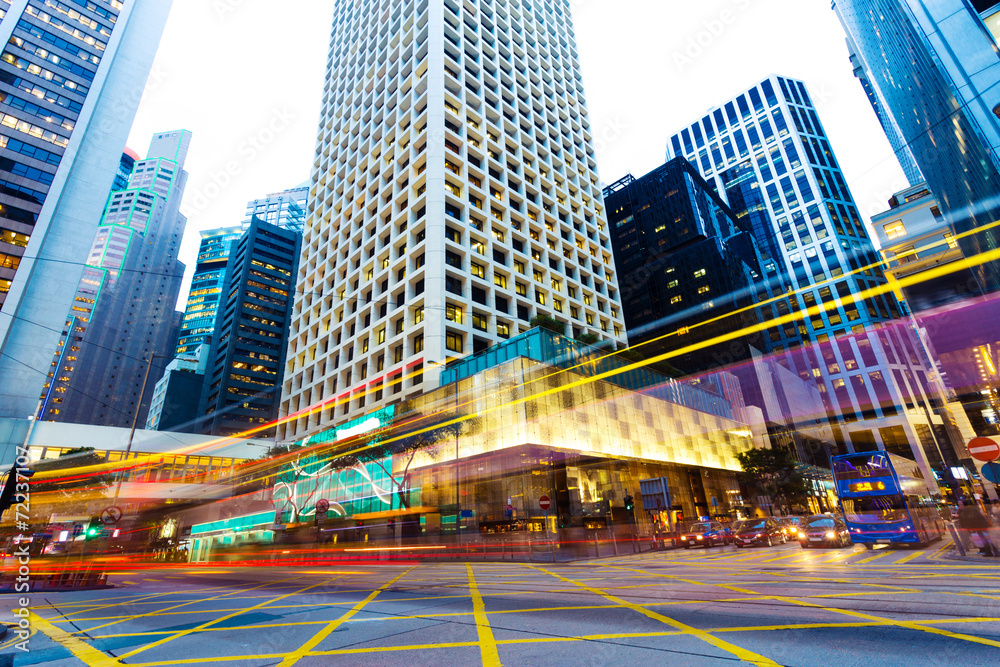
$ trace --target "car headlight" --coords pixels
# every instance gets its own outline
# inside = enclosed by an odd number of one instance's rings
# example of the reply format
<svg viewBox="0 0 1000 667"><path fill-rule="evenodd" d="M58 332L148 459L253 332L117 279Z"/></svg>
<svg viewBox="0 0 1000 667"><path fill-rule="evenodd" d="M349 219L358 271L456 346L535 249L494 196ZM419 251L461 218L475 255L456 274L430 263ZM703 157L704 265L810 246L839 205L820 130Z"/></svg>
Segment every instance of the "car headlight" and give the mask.
<svg viewBox="0 0 1000 667"><path fill-rule="evenodd" d="M826 532L825 537L828 539L832 539L836 537L835 533L833 531L830 531Z"/></svg>
<svg viewBox="0 0 1000 667"><path fill-rule="evenodd" d="M702 540L703 538L703 536L702 535L698 535L696 539L698 540Z"/></svg>

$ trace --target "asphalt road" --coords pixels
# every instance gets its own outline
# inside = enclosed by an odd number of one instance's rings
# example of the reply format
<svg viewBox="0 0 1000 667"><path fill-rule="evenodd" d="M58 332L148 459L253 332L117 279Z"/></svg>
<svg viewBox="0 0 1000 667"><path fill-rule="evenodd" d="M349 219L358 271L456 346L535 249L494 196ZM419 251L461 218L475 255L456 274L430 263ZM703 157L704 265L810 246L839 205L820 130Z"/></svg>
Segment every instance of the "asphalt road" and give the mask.
<svg viewBox="0 0 1000 667"><path fill-rule="evenodd" d="M193 567L121 572L112 577L117 588L93 592L33 594L33 622L30 653L17 653L14 665L407 665L723 665L743 662L767 665L1000 665L1000 563L955 561L944 558L944 542L923 550L802 550L796 545L747 550L723 549L662 552L568 564L514 563L356 563L316 569ZM6 616L13 599L4 595L0 608Z"/></svg>

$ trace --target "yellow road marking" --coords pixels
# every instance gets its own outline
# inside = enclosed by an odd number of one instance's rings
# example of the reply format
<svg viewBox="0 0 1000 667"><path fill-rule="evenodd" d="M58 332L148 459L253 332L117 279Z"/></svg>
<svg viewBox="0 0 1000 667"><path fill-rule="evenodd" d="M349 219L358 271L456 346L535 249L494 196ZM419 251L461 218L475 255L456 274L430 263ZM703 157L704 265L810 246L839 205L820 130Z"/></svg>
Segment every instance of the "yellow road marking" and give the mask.
<svg viewBox="0 0 1000 667"><path fill-rule="evenodd" d="M182 607L203 602L208 602L224 598L234 592L245 592L264 588L273 583L280 583L290 580L285 579L259 585L246 589L242 589L220 594L212 597L189 600L182 603L146 613L127 616L113 620L110 622L91 627L83 631L89 633L93 631L119 623L122 620L133 620L146 617L159 615L165 612L169 612ZM77 618L75 622L83 622L89 620L99 620L97 619Z"/></svg>
<svg viewBox="0 0 1000 667"><path fill-rule="evenodd" d="M205 628L224 621L234 617L266 606L272 602L288 598L314 588L320 587L333 580L333 579L310 585L298 590L266 601L239 611L212 620L193 628L188 629L177 632L170 636L119 656L120 659L125 659L147 650L199 631Z"/></svg>
<svg viewBox="0 0 1000 667"><path fill-rule="evenodd" d="M874 555L856 562L855 565L865 564L874 561L887 555L892 552L887 549L885 549L880 552Z"/></svg>
<svg viewBox="0 0 1000 667"><path fill-rule="evenodd" d="M919 557L924 555L927 552L922 550L921 551L917 551L904 557L892 564L894 565L902 565L914 560Z"/></svg>
<svg viewBox="0 0 1000 667"><path fill-rule="evenodd" d="M55 626L33 612L29 611L29 618L33 627L66 649L82 662L89 667L105 667L121 665L120 661L112 658L90 645Z"/></svg>
<svg viewBox="0 0 1000 667"><path fill-rule="evenodd" d="M604 598L626 608L663 623L734 655L742 660L757 665L764 665L778 667L777 663L765 657L715 637L705 631L682 623L676 620L634 604L595 588L577 582L540 567L529 565L525 566L548 574L554 578L577 587Z"/></svg>
<svg viewBox="0 0 1000 667"><path fill-rule="evenodd" d="M295 651L286 655L279 667L289 667L297 662L325 639L330 634L360 611L378 596L382 592L404 577L415 568L411 567L373 591L364 599L334 621L327 624L328 625Z"/></svg>
<svg viewBox="0 0 1000 667"><path fill-rule="evenodd" d="M481 657L483 667L500 667L502 664L499 657L497 646L485 609L483 599L479 592L471 564L466 564L468 576L468 584L473 606L473 614L478 634Z"/></svg>

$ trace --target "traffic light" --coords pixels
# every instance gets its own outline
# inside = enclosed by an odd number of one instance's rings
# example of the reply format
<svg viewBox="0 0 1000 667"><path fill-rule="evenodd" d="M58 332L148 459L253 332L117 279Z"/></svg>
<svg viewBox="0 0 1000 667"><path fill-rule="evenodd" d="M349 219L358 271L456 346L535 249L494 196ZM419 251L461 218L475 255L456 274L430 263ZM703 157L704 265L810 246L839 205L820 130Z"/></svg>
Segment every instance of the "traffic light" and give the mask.
<svg viewBox="0 0 1000 667"><path fill-rule="evenodd" d="M99 517L93 516L90 520L88 525L84 533L85 539L87 542L100 536L103 527Z"/></svg>
<svg viewBox="0 0 1000 667"><path fill-rule="evenodd" d="M34 475L34 471L19 466L15 463L6 476L2 491L0 491L0 515L15 504L18 496L15 492L17 487L19 475L22 478L29 478Z"/></svg>
<svg viewBox="0 0 1000 667"><path fill-rule="evenodd" d="M630 512L634 510L634 498L630 495L626 495L624 499L624 505L626 510Z"/></svg>

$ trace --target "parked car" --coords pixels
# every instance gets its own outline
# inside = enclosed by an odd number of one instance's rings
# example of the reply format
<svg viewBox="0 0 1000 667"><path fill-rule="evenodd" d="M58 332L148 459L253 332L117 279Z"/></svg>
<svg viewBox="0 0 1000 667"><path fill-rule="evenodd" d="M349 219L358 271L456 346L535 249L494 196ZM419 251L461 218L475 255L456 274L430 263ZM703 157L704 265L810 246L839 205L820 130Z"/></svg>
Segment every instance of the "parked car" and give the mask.
<svg viewBox="0 0 1000 667"><path fill-rule="evenodd" d="M748 547L756 545L763 545L770 546L787 542L783 528L777 520L772 518L763 518L747 520L734 537L734 542L738 548Z"/></svg>
<svg viewBox="0 0 1000 667"><path fill-rule="evenodd" d="M683 534L682 541L685 549L694 546L702 546L709 548L718 545L728 545L732 539L732 535L730 530L717 521L710 521L706 522L700 522L692 524Z"/></svg>
<svg viewBox="0 0 1000 667"><path fill-rule="evenodd" d="M800 533L799 541L803 549L813 547L833 547L842 548L853 544L847 526L840 518L830 514L823 514L810 517L804 521Z"/></svg>
<svg viewBox="0 0 1000 667"><path fill-rule="evenodd" d="M799 540L799 532L804 520L803 517L792 516L790 517L784 517L779 520L785 533L787 540Z"/></svg>

